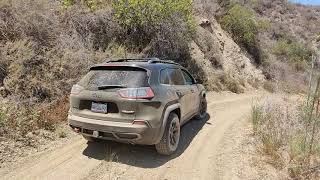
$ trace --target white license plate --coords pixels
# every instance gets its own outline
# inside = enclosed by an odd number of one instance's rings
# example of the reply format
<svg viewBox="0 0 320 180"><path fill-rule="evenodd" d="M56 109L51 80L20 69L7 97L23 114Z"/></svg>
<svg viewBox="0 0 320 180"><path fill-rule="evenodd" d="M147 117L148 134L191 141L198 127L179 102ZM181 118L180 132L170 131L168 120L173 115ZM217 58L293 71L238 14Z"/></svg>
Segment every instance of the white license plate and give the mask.
<svg viewBox="0 0 320 180"><path fill-rule="evenodd" d="M98 103L92 102L91 111L99 113L107 113L107 104Z"/></svg>

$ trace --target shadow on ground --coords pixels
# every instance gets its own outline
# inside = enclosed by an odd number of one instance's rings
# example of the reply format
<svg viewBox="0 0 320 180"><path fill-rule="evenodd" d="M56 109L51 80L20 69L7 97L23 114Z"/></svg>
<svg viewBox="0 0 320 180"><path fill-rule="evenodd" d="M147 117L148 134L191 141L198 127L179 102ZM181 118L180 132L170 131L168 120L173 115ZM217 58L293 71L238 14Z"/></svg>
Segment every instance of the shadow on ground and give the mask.
<svg viewBox="0 0 320 180"><path fill-rule="evenodd" d="M178 149L176 153L170 156L163 156L158 154L153 146L146 146L125 144L114 142L109 141L91 142L93 143L88 142L88 146L84 149L83 154L88 157L96 159L101 160L111 161L138 167L147 168L154 168L158 167L175 158L178 157L187 149L194 138L201 130L205 124L210 125L212 124L206 121L210 120L210 116L208 113L207 117L201 120L192 120L183 126L181 130L181 135Z"/></svg>

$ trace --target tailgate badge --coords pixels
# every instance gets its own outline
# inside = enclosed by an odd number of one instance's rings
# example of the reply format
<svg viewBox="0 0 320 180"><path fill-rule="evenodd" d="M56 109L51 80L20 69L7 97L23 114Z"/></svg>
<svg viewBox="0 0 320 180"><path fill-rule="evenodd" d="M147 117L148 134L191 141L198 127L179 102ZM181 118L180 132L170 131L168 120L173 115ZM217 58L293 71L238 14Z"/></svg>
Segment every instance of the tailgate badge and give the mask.
<svg viewBox="0 0 320 180"><path fill-rule="evenodd" d="M100 99L102 96L97 93L93 93L92 96L93 98L97 98Z"/></svg>

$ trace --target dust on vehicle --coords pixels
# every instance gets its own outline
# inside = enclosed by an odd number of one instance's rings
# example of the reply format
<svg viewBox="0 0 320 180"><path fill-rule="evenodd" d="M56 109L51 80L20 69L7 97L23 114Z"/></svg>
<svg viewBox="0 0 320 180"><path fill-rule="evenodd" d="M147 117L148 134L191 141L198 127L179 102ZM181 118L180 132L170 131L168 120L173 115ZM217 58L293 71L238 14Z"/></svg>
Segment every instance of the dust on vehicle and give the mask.
<svg viewBox="0 0 320 180"><path fill-rule="evenodd" d="M90 141L98 139L104 139L135 144L154 145L160 154L169 155L175 152L178 146L180 137L180 127L195 116L199 119L204 118L206 114L207 105L206 100L206 92L204 86L197 83L190 73L184 68L178 64L171 61L166 61L155 58L148 59L121 59L100 64L91 67L89 72L72 88L70 98L70 109L68 119L70 127L75 131L83 135L83 137Z"/></svg>

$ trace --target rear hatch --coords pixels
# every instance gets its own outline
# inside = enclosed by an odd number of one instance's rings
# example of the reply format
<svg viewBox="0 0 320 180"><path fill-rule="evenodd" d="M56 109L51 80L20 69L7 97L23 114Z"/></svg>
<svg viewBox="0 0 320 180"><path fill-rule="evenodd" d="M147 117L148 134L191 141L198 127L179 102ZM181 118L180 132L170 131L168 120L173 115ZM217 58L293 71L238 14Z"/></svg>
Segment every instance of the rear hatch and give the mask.
<svg viewBox="0 0 320 180"><path fill-rule="evenodd" d="M148 80L148 74L146 70L138 67L120 66L104 66L102 67L98 67L92 68L88 74L82 78L78 84L74 86L70 96L71 102L71 110L74 115L87 118L101 120L121 122L132 122L135 118L137 103L135 98L127 98L121 97L121 92L128 92L125 90L135 89L143 87L149 87Z"/></svg>

